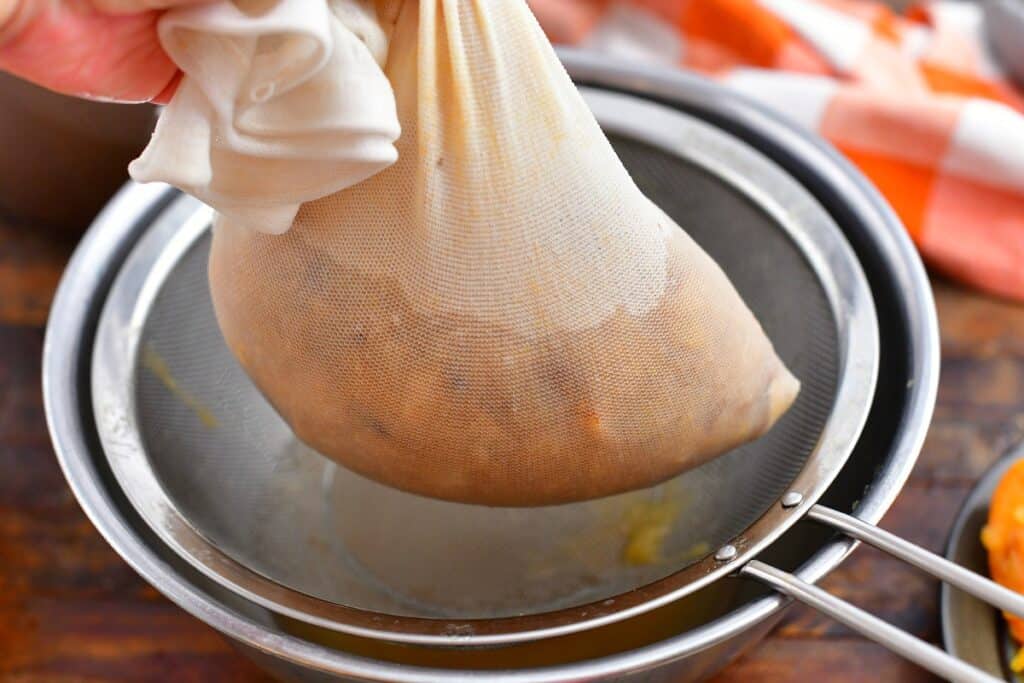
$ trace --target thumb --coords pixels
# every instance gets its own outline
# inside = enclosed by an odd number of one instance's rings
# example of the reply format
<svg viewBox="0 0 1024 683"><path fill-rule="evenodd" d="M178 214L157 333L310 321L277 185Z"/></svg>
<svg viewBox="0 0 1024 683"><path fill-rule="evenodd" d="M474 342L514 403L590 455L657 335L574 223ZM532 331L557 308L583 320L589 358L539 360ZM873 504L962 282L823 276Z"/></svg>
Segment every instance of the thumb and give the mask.
<svg viewBox="0 0 1024 683"><path fill-rule="evenodd" d="M0 0L0 46L10 40L22 30L25 26L42 8L44 2L34 2L30 0Z"/></svg>
<svg viewBox="0 0 1024 683"><path fill-rule="evenodd" d="M10 11L4 26L0 26L0 69L51 90L82 97L135 102L149 100L166 89L178 70L159 45L156 28L159 12L153 11L115 16L102 12L86 0L14 0L14 9ZM0 6L10 5L11 0L0 0Z"/></svg>

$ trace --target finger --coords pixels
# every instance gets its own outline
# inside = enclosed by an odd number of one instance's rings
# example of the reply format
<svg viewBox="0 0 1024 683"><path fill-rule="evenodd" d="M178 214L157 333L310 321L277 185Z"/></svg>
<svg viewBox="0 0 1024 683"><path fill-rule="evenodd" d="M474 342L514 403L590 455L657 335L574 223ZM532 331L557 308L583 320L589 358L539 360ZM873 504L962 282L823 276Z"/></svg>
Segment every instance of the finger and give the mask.
<svg viewBox="0 0 1024 683"><path fill-rule="evenodd" d="M31 0L0 0L0 46L9 41L25 27L28 23L43 8L43 3Z"/></svg>
<svg viewBox="0 0 1024 683"><path fill-rule="evenodd" d="M210 0L93 0L93 4L98 10L111 14L132 14L155 10L162 10L184 5L197 4Z"/></svg>
<svg viewBox="0 0 1024 683"><path fill-rule="evenodd" d="M151 100L154 104L166 105L171 99L180 85L183 75L179 70L164 89Z"/></svg>
<svg viewBox="0 0 1024 683"><path fill-rule="evenodd" d="M8 2L0 2L0 31L13 22L15 14L20 11L20 7L24 3L7 1Z"/></svg>
<svg viewBox="0 0 1024 683"><path fill-rule="evenodd" d="M55 91L85 97L123 101L148 101L165 90L177 72L177 68L160 47L156 31L158 12L113 17L100 13L86 4L53 3L34 16L0 48L0 68ZM28 0L33 5L39 0Z"/></svg>

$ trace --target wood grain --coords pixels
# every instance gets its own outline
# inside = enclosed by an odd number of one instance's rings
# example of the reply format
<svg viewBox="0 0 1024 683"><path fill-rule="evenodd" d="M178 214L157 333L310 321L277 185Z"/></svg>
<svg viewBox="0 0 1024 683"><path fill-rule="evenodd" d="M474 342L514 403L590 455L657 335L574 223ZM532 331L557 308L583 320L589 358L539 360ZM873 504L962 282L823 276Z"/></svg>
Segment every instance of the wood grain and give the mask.
<svg viewBox="0 0 1024 683"><path fill-rule="evenodd" d="M51 230L41 231L31 225L17 223L0 215L0 323L24 325L43 326L51 299L65 264L77 240L77 235Z"/></svg>
<svg viewBox="0 0 1024 683"><path fill-rule="evenodd" d="M266 681L262 675L210 629L163 599L110 550L80 511L57 467L46 431L39 384L43 326L52 294L72 245L66 236L34 233L0 224L0 680L30 683L84 681ZM956 510L974 481L992 461L1024 436L1024 307L967 292L942 280L935 283L942 333L944 363L936 418L913 476L882 525L930 549L941 550ZM928 674L810 610L795 607L772 635L715 679L720 683L747 681L933 681ZM938 642L937 582L871 549L861 548L823 582L830 591L932 642Z"/></svg>

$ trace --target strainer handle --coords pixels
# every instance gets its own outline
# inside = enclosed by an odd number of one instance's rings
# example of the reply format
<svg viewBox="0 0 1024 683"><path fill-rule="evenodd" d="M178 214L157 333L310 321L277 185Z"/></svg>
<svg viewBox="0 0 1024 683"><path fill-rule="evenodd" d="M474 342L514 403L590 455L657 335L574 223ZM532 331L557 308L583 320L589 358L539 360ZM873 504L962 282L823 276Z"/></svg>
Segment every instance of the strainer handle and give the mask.
<svg viewBox="0 0 1024 683"><path fill-rule="evenodd" d="M903 539L896 535L851 516L821 505L815 505L808 511L807 518L823 523L851 537L864 542L908 563L929 574L966 592L999 609L1024 619L1024 596Z"/></svg>
<svg viewBox="0 0 1024 683"><path fill-rule="evenodd" d="M996 682L1000 680L881 620L809 583L755 559L744 566L739 573L763 582L780 592L815 608L863 635L948 680L966 683ZM1019 594L897 536L854 517L820 505L813 505L807 513L807 518L829 526L855 539L867 543L932 575L1004 611L1024 618L1024 596Z"/></svg>
<svg viewBox="0 0 1024 683"><path fill-rule="evenodd" d="M758 580L778 591L818 610L853 630L941 677L955 683L1005 683L1000 679L996 678L920 639L832 595L826 591L785 572L757 560L752 560L743 567L741 574Z"/></svg>

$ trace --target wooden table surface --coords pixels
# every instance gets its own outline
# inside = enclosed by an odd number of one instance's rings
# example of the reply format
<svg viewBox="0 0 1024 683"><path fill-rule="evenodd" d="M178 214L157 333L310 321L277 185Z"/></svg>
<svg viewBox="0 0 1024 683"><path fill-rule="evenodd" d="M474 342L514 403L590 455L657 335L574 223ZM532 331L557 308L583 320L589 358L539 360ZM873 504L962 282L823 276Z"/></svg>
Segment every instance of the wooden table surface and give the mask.
<svg viewBox="0 0 1024 683"><path fill-rule="evenodd" d="M45 320L52 293L77 236L19 227L0 221L0 681L34 682L83 681L267 681L214 631L171 604L140 579L102 540L78 507L57 466L47 434L41 402L40 361ZM1024 427L1024 307L1000 302L938 280L935 285L942 331L943 369L937 412L920 461L883 526L930 549L940 550L959 504L985 467L1021 438ZM931 676L810 610L796 607L772 635L716 679L720 683L748 681L926 681ZM939 642L937 582L871 549L861 548L823 583L831 591L927 640Z"/></svg>

